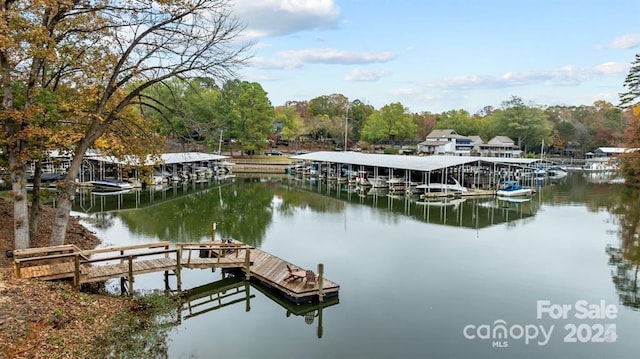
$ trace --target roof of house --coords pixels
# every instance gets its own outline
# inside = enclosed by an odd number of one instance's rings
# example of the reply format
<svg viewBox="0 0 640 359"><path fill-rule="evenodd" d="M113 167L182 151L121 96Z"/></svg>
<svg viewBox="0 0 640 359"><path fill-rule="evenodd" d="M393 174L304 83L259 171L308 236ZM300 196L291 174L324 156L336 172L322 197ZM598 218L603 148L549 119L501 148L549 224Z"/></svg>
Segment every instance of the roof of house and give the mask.
<svg viewBox="0 0 640 359"><path fill-rule="evenodd" d="M512 139L507 136L496 136L491 139L491 140L486 143L489 144L507 144L512 145L516 143L512 140Z"/></svg>
<svg viewBox="0 0 640 359"><path fill-rule="evenodd" d="M465 136L458 135L455 130L451 129L441 129L437 130L432 130L432 132L427 135L427 139L432 138L452 138L463 137Z"/></svg>
<svg viewBox="0 0 640 359"><path fill-rule="evenodd" d="M483 139L479 136L475 135L471 136L467 136L473 143L478 144L482 144L484 143Z"/></svg>
<svg viewBox="0 0 640 359"><path fill-rule="evenodd" d="M627 148L619 147L598 147L594 152L613 153L618 154L627 152L628 150Z"/></svg>

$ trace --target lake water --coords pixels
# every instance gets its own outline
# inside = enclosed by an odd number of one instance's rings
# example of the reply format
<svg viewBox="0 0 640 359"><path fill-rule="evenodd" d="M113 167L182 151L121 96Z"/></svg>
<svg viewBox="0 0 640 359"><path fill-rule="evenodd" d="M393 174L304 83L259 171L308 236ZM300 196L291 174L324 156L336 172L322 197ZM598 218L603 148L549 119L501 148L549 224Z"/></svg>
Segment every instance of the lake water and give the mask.
<svg viewBox="0 0 640 359"><path fill-rule="evenodd" d="M640 349L637 337L640 332L640 301L635 279L640 258L638 239L640 218L639 193L624 186L592 183L579 173L572 173L564 182L541 187L529 202L515 203L489 198L426 204L385 196L361 196L344 188L338 189L284 177L262 178L238 178L230 182L179 186L168 190L116 196L78 196L77 214L107 244L132 244L163 240L175 242L209 240L212 221L217 223L217 237L231 237L248 243L300 266L314 269L323 262L326 277L340 285L339 302L331 301L321 307L292 307L253 285L231 284L226 292L209 296L180 312L180 322L167 338L169 358L599 358L636 358ZM193 288L224 279L220 271L194 270L183 272L183 288ZM164 288L161 273L136 277L135 289Z"/></svg>

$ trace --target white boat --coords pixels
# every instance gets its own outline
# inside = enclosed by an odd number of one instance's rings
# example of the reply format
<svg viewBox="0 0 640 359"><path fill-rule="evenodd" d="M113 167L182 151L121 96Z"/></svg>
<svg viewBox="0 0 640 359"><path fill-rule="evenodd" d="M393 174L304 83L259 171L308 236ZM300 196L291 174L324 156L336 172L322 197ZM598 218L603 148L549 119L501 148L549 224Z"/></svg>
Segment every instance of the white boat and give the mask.
<svg viewBox="0 0 640 359"><path fill-rule="evenodd" d="M531 200L531 198L527 197L502 197L498 196L497 199L501 201L513 203L522 203L527 202Z"/></svg>
<svg viewBox="0 0 640 359"><path fill-rule="evenodd" d="M618 170L616 169L618 169L616 165L607 161L589 161L582 166L581 170L584 172L613 172Z"/></svg>
<svg viewBox="0 0 640 359"><path fill-rule="evenodd" d="M500 197L516 197L529 196L532 194L532 190L530 188L526 188L518 184L517 181L503 181L502 184L502 188L497 191L496 195Z"/></svg>
<svg viewBox="0 0 640 359"><path fill-rule="evenodd" d="M371 186L371 184L368 178L368 173L365 171L358 171L355 177L355 184L358 186Z"/></svg>
<svg viewBox="0 0 640 359"><path fill-rule="evenodd" d="M461 194L467 192L467 188L463 186L453 177L449 177L447 180L447 183L430 183L422 184L415 186L416 190L426 193L442 193Z"/></svg>
<svg viewBox="0 0 640 359"><path fill-rule="evenodd" d="M372 187L377 188L388 188L389 184L388 183L388 177L386 176L378 176L374 178L370 178L369 181L370 182Z"/></svg>
<svg viewBox="0 0 640 359"><path fill-rule="evenodd" d="M568 174L568 170L566 168L559 166L553 165L555 166L550 166L546 171L549 178L553 180L557 180L565 178Z"/></svg>
<svg viewBox="0 0 640 359"><path fill-rule="evenodd" d="M403 187L405 186L405 182L404 178L400 177L391 177L387 182L390 187L402 186Z"/></svg>
<svg viewBox="0 0 640 359"><path fill-rule="evenodd" d="M128 182L123 181L115 179L104 179L100 180L89 181L94 187L103 189L118 190L129 190L134 188L134 185Z"/></svg>
<svg viewBox="0 0 640 359"><path fill-rule="evenodd" d="M418 201L414 202L418 205L430 206L439 207L457 207L466 201L466 198L450 198L446 198L430 199L431 200Z"/></svg>

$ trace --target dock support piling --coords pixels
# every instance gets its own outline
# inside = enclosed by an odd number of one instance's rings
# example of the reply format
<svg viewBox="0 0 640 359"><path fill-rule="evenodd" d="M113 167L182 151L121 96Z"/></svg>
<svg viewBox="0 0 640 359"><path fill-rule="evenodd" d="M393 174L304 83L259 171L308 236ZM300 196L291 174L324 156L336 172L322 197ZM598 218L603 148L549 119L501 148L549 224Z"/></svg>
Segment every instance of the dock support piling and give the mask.
<svg viewBox="0 0 640 359"><path fill-rule="evenodd" d="M133 272L133 260L132 256L129 256L128 259L128 272L129 270L128 277L128 289L129 295L132 295L133 293L133 283L134 279Z"/></svg>
<svg viewBox="0 0 640 359"><path fill-rule="evenodd" d="M323 290L323 280L324 264L320 263L319 265L318 263L318 290L319 302L322 303L324 299Z"/></svg>
<svg viewBox="0 0 640 359"><path fill-rule="evenodd" d="M250 249L246 249L245 252L245 278L246 280L250 280L251 275L250 266L250 253L251 253Z"/></svg>
<svg viewBox="0 0 640 359"><path fill-rule="evenodd" d="M182 264L181 266L182 252L182 247L180 246L179 245L176 254L176 267L175 271L177 284L177 290L180 295L182 293L181 276L181 270Z"/></svg>

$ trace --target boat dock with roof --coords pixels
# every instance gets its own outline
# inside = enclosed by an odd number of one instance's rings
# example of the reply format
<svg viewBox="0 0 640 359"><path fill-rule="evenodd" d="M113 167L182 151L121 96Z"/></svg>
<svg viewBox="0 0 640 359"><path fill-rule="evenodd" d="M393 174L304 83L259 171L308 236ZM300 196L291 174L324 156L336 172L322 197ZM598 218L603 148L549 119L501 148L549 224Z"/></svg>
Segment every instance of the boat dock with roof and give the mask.
<svg viewBox="0 0 640 359"><path fill-rule="evenodd" d="M417 186L427 187L431 185L456 183L469 189L469 193L449 193L446 186L436 186L445 189L442 194L458 194L462 195L487 194L486 191L495 191L502 181L519 177L521 181L532 180L528 185L533 185L533 174L540 159L496 157L454 156L419 156L372 154L353 152L321 151L290 157L298 163L292 168L292 173L303 178L317 178L329 181L348 182L357 185L377 187L381 186L409 193ZM368 180L368 184L362 181L363 176Z"/></svg>

